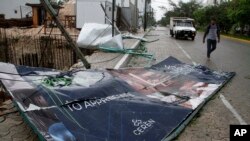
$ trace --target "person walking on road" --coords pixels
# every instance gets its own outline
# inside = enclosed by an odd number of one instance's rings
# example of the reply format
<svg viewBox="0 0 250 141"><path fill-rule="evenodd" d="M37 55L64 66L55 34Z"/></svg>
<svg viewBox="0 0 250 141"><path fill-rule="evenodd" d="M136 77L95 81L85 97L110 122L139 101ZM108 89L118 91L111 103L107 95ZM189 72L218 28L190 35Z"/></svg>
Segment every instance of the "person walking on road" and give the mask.
<svg viewBox="0 0 250 141"><path fill-rule="evenodd" d="M207 58L210 59L210 56L212 52L216 49L217 41L219 44L220 40L220 31L219 27L216 23L216 22L215 18L211 18L211 22L209 26L208 24L208 26L205 33L204 32L203 43L205 43L205 39L207 38Z"/></svg>

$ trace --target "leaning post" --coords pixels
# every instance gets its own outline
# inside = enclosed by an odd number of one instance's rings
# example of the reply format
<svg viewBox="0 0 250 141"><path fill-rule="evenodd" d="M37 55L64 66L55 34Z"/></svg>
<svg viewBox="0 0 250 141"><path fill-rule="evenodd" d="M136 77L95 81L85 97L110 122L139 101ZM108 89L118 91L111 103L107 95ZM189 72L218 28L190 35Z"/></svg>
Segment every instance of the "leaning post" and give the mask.
<svg viewBox="0 0 250 141"><path fill-rule="evenodd" d="M49 1L47 0L40 0L41 4L44 6L45 10L49 13L53 20L57 25L57 26L60 30L61 32L68 42L70 46L71 47L73 48L76 54L80 59L83 63L86 69L90 69L91 67L91 66L85 58L81 51L73 40L63 26L63 25L59 19L56 15L56 13L54 9L51 5Z"/></svg>

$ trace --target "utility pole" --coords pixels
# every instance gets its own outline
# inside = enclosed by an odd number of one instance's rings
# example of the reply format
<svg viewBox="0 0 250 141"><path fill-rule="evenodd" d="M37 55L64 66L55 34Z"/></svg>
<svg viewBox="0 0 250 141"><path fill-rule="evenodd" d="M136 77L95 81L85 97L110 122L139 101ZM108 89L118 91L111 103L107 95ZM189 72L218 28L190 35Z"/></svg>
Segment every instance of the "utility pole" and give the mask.
<svg viewBox="0 0 250 141"><path fill-rule="evenodd" d="M23 18L22 11L22 7L20 5L20 9L21 19Z"/></svg>
<svg viewBox="0 0 250 141"><path fill-rule="evenodd" d="M147 25L147 0L145 0L144 14L144 31L146 31Z"/></svg>
<svg viewBox="0 0 250 141"><path fill-rule="evenodd" d="M116 0L113 0L112 3L112 35L114 38L115 34L115 12L116 4Z"/></svg>
<svg viewBox="0 0 250 141"><path fill-rule="evenodd" d="M40 0L41 4L43 5L45 9L50 15L54 21L57 25L57 26L60 30L61 32L68 42L70 46L71 47L73 48L76 54L80 59L83 63L86 69L90 69L91 67L91 66L85 58L81 51L77 46L76 44L70 36L68 32L65 29L59 19L56 15L56 13L54 9L51 5L49 1L47 0Z"/></svg>
<svg viewBox="0 0 250 141"><path fill-rule="evenodd" d="M133 16L134 20L134 24L133 22L134 26L134 29L132 29L136 32L137 32L138 20L138 0L135 0L135 7L134 11L135 11Z"/></svg>

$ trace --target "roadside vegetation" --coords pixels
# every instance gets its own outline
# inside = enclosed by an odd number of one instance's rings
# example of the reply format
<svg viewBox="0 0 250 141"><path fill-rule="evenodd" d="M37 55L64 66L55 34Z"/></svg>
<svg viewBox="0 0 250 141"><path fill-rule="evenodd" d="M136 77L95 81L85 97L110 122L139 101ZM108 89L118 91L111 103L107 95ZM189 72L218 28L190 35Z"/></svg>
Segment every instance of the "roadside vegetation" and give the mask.
<svg viewBox="0 0 250 141"><path fill-rule="evenodd" d="M157 23L166 26L170 23L169 22L170 17L189 17L195 19L195 25L198 30L205 30L205 29L209 23L211 17L215 17L221 29L222 34L227 35L234 37L239 38L250 40L250 0L228 0L218 4L207 6L203 6L202 3L198 2L198 0L191 0L190 2L186 2L186 3L181 1L178 3L176 3L172 0L168 0L171 6L170 10L164 7L160 7L166 10L165 17L164 17Z"/></svg>

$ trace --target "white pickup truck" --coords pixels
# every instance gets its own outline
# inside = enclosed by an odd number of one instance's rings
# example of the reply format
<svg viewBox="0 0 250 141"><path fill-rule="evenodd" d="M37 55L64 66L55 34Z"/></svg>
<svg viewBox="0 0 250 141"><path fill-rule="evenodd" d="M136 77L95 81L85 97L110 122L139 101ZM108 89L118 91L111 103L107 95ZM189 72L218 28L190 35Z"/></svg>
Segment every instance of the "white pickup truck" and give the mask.
<svg viewBox="0 0 250 141"><path fill-rule="evenodd" d="M196 29L195 29L193 24L194 20L194 19L189 18L185 17L170 17L170 34L171 36L177 38L175 39L182 38L187 38L185 39L191 38L193 40L195 39L196 33Z"/></svg>

